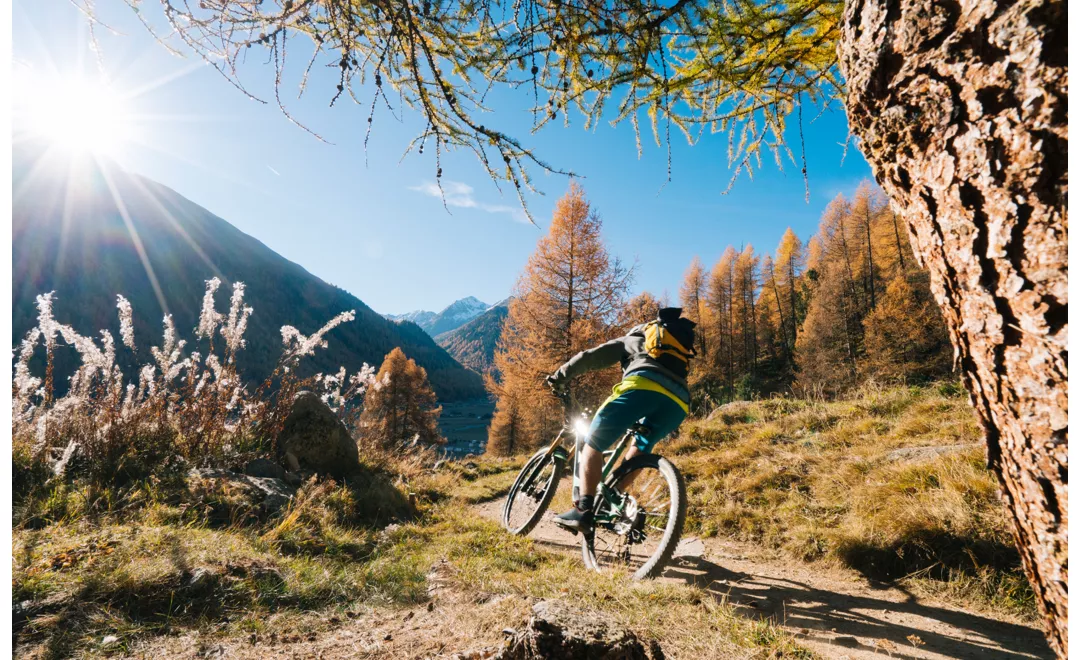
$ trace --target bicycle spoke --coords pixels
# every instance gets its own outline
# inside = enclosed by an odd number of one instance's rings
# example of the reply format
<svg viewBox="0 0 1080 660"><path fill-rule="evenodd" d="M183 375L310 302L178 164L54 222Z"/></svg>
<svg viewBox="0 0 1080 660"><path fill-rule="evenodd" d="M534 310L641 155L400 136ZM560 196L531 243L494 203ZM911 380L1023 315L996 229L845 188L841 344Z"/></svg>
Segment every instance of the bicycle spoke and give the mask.
<svg viewBox="0 0 1080 660"><path fill-rule="evenodd" d="M620 478L612 499L618 502L621 510L617 512L614 504L603 504L598 514L598 524L591 543L592 563L596 569L617 568L634 571L649 561L660 548L673 518L673 502L667 477L655 467L645 467L636 470Z"/></svg>
<svg viewBox="0 0 1080 660"><path fill-rule="evenodd" d="M507 527L512 531L520 529L532 519L542 504L548 489L558 487L553 481L555 474L555 463L544 458L545 463L535 474L531 482L517 487L517 491L512 491L504 515L504 521ZM526 474L531 474L534 467L528 466L522 470Z"/></svg>

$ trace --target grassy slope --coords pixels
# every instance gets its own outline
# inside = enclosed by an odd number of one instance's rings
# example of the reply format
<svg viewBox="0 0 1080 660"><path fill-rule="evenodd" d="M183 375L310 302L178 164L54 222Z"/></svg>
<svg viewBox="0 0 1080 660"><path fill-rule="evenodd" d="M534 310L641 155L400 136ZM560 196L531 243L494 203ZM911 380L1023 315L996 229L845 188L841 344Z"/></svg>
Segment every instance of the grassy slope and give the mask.
<svg viewBox="0 0 1080 660"><path fill-rule="evenodd" d="M469 505L502 495L520 464L514 460L450 462L437 471L397 462L373 465L362 489L310 484L286 514L263 522L248 518L229 493L208 492L165 481L141 484L121 493L67 485L27 490L17 456L12 583L15 599L40 605L20 635L16 654L47 657L114 652L152 642L160 634L197 633L210 640L306 628L314 613L399 612L429 601L433 565L447 565L451 590L466 602L482 602L497 596L557 597L605 610L635 630L658 639L671 657L723 657L753 653L802 653L788 636L769 624L748 621L695 587L656 583L632 584L621 578L586 573L577 558L554 554L526 539L515 538L474 514ZM989 611L1030 617L1034 612L1029 588L1018 569L992 477L984 468L977 430L965 398L949 388L869 390L854 400L832 403L774 400L728 406L710 421L689 421L680 437L660 447L689 477L691 533L732 536L777 549L796 558L851 566L872 577L902 578L911 589ZM519 608L495 609L516 620L468 620L477 633L518 625ZM918 451L889 455L900 448L952 446L946 455ZM402 523L387 533L379 529L395 518ZM112 634L120 639L105 649L101 641ZM319 613L320 630L335 626Z"/></svg>
<svg viewBox="0 0 1080 660"><path fill-rule="evenodd" d="M952 598L966 606L1030 617L1035 613L1031 590L1021 572L993 475L985 469L985 458L976 421L961 389L947 385L933 388L869 388L850 400L826 403L783 398L725 406L709 420L692 421L683 428L681 436L663 449L687 475L690 493L690 526L703 536L726 535L778 549L802 560L822 560L848 566L876 579L904 579L915 590Z"/></svg>
<svg viewBox="0 0 1080 660"><path fill-rule="evenodd" d="M397 480L376 470L363 491L327 484L308 484L290 510L273 520L243 522L243 509L226 493L193 491L177 483L144 484L124 493L96 492L89 488L62 487L39 490L22 500L15 517L13 582L14 602L31 601L38 607L18 638L16 657L56 657L143 652L176 636L198 632L202 643L274 636L286 640L294 632L326 632L365 612L390 616L431 600L433 579L448 585L460 601L481 603L512 596L525 605L495 612L514 612L509 619L495 621L487 610L447 625L472 626L476 640L522 621L530 598L560 598L604 610L642 634L659 639L670 657L727 657L751 653L807 655L773 624L745 620L697 588L652 583L634 584L621 577L586 573L576 558L550 553L529 540L508 536L497 524L478 518L469 505L504 493L520 465L514 461L451 462L437 472L399 464ZM461 616L460 608L438 607L432 616ZM403 522L382 532L377 529L395 516ZM407 497L420 511L409 517Z"/></svg>

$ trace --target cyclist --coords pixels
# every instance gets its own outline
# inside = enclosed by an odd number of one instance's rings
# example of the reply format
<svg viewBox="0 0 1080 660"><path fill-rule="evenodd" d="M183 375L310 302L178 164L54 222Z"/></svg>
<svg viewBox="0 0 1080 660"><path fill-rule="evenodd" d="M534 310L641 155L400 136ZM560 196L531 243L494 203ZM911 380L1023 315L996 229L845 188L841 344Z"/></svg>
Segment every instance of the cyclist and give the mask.
<svg viewBox="0 0 1080 660"><path fill-rule="evenodd" d="M580 455L580 492L574 508L553 518L558 525L574 533L591 531L596 491L603 468L603 454L636 422L648 427L647 437L640 437L623 460L628 460L640 452L648 453L657 442L677 429L688 413L690 399L687 381L688 361L693 356L694 322L681 316L682 308L662 308L655 321L635 326L626 335L577 354L546 379L556 393L563 393L572 379L586 372L601 369L619 362L624 377L613 389L613 393L598 409L593 419Z"/></svg>

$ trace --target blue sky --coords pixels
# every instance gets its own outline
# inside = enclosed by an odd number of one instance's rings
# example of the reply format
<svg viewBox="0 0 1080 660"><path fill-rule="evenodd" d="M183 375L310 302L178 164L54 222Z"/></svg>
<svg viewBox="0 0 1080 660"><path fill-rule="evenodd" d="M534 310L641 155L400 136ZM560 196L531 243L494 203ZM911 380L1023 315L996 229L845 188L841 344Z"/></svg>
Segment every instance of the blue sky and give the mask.
<svg viewBox="0 0 1080 660"><path fill-rule="evenodd" d="M528 199L540 229L523 221L512 188L502 197L471 154L459 153L443 157L444 184L451 192L451 215L429 191L435 179L434 154L400 156L421 125L418 116L406 113L401 123L384 111L377 114L366 156L363 148L367 110L346 99L329 108L337 77L317 66L303 100L285 99L291 112L333 144L322 143L286 120L274 106L252 102L194 56L174 57L145 32L120 0L98 2L104 20L120 34L98 30L101 59L114 88L131 97L124 101L136 118L131 129L139 141L118 150L114 157L128 169L168 185L325 280L349 290L379 312L398 313L420 308L436 310L468 294L492 303L506 296L548 221L556 199L566 190L567 178L534 170L537 186L545 195ZM710 266L729 244L773 252L787 226L808 239L828 201L838 193L850 194L871 171L855 147L843 151L848 129L839 103L804 128L812 197L807 204L798 166L789 163L779 172L770 157L752 181L743 175L728 195L727 136L707 136L692 148L673 134L673 179L666 187L666 152L643 138L644 154L639 160L631 127L603 124L586 133L581 116L571 116L571 127L552 126L530 136L531 115L511 96L494 118L502 129L520 138L552 165L576 172L602 218L611 254L638 263L635 289L676 296L681 275L695 254ZM84 18L68 2L14 1L13 54L16 75L44 79L53 73L97 75ZM251 63L242 74L256 93L267 92L272 69ZM159 12L157 3L146 3L147 14Z"/></svg>

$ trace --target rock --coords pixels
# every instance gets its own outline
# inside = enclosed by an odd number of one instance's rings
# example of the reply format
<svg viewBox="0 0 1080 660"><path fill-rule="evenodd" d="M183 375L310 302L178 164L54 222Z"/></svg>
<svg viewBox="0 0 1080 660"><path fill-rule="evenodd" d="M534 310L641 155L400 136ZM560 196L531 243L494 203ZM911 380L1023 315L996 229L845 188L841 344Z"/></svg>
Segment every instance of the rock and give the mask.
<svg viewBox="0 0 1080 660"><path fill-rule="evenodd" d="M734 401L720 406L711 411L707 417L707 421L720 421L726 424L754 422L756 418L751 413L752 402L748 401Z"/></svg>
<svg viewBox="0 0 1080 660"><path fill-rule="evenodd" d="M837 636L832 641L837 645L850 648L855 648L861 646L857 638L853 636Z"/></svg>
<svg viewBox="0 0 1080 660"><path fill-rule="evenodd" d="M107 635L102 640L102 646L110 646L119 642L119 637L114 635Z"/></svg>
<svg viewBox="0 0 1080 660"><path fill-rule="evenodd" d="M309 391L304 391L297 394L277 440L278 457L283 458L291 454L298 468L309 469L321 474L342 478L357 473L360 469L357 445L340 419L317 395Z"/></svg>
<svg viewBox="0 0 1080 660"><path fill-rule="evenodd" d="M226 470L213 468L197 468L189 471L188 476L189 481L198 480L209 482L216 488L226 491L231 495L240 495L252 509L256 509L267 515L275 513L289 503L297 490L282 480L262 477L255 477Z"/></svg>
<svg viewBox="0 0 1080 660"><path fill-rule="evenodd" d="M981 446L982 442L956 445L913 447L902 448L894 450L885 455L885 459L892 462L918 462L951 454L970 450Z"/></svg>
<svg viewBox="0 0 1080 660"><path fill-rule="evenodd" d="M266 458L259 458L251 461L244 467L244 473L249 476L255 477L279 479L285 480L287 474L284 468L278 464Z"/></svg>
<svg viewBox="0 0 1080 660"><path fill-rule="evenodd" d="M539 601L533 608L533 615L524 629L515 633L497 657L501 660L537 660L541 659L584 660L656 660L664 656L658 644L653 643L646 646L630 631L620 626L607 616L599 612L577 609L559 601Z"/></svg>

